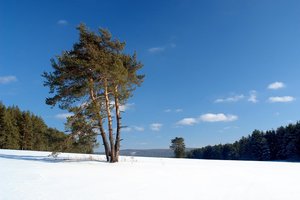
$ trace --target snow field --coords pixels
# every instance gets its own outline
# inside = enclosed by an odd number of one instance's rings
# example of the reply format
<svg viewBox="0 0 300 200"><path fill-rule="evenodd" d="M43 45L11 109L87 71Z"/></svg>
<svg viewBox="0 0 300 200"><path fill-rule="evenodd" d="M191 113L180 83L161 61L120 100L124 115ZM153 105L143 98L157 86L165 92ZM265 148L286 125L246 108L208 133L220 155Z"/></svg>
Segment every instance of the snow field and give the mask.
<svg viewBox="0 0 300 200"><path fill-rule="evenodd" d="M74 200L99 200L155 200L160 199L185 200L255 200L259 199L268 200L300 200L300 163L274 162L234 161L198 160L163 158L121 157L120 162L112 164L105 162L104 156L98 155L72 154L59 154L57 159L49 157L50 152L6 150L0 150L0 200L34 200L38 199L45 200L51 199Z"/></svg>

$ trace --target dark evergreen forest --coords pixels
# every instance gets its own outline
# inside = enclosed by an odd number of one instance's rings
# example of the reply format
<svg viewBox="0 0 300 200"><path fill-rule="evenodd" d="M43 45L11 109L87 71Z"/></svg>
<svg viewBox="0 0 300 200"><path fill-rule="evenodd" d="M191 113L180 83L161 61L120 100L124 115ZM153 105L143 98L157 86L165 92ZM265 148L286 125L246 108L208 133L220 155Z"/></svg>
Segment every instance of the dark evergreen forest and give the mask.
<svg viewBox="0 0 300 200"><path fill-rule="evenodd" d="M81 135L74 138L74 134L66 134L53 128L48 127L45 123L42 118L35 115L28 111L21 111L17 106L7 107L0 102L0 149L34 150L43 151L50 151L86 153L93 153L93 149L96 143L95 141L95 137Z"/></svg>
<svg viewBox="0 0 300 200"><path fill-rule="evenodd" d="M208 146L192 150L186 154L188 158L207 159L237 160L258 160L262 161L277 160L299 160L300 156L300 121L295 124L290 124L284 127L282 126L275 130L264 131L254 130L250 136L244 137L237 141L231 144L221 144L212 146Z"/></svg>

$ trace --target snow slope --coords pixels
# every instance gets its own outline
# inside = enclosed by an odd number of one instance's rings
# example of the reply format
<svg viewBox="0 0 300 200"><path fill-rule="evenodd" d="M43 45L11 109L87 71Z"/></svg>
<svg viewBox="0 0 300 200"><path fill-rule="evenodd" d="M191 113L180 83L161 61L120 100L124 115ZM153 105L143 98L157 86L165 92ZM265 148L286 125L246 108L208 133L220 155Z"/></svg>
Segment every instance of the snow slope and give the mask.
<svg viewBox="0 0 300 200"><path fill-rule="evenodd" d="M121 157L121 162L113 164L106 163L103 156L95 155L71 154L60 154L57 159L48 157L49 152L5 150L0 150L0 200L31 200L48 199L77 200L81 199L88 200L155 200L159 199L184 200L256 200L260 199L267 200L300 200L300 163L270 162L232 161L200 160L161 158Z"/></svg>

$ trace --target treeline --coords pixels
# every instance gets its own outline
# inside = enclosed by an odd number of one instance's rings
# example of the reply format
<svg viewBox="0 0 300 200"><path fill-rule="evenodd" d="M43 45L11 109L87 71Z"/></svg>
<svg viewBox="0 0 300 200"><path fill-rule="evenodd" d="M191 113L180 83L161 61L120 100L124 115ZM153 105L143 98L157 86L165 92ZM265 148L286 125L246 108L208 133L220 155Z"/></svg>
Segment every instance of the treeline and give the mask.
<svg viewBox="0 0 300 200"><path fill-rule="evenodd" d="M21 111L17 106L5 107L0 101L0 149L34 150L45 151L73 152L84 153L92 153L95 143L95 137L91 138L90 136L84 137L85 136L78 137L74 137L72 134L68 135L53 128L49 128L45 123L42 118L35 115L28 111Z"/></svg>
<svg viewBox="0 0 300 200"><path fill-rule="evenodd" d="M264 132L265 131L254 130L250 136L244 137L237 141L232 144L222 144L195 149L187 153L187 158L208 159L237 160L258 160L262 161L275 160L299 160L300 156L300 121L295 124L290 124L285 127L281 127L276 130L271 130Z"/></svg>

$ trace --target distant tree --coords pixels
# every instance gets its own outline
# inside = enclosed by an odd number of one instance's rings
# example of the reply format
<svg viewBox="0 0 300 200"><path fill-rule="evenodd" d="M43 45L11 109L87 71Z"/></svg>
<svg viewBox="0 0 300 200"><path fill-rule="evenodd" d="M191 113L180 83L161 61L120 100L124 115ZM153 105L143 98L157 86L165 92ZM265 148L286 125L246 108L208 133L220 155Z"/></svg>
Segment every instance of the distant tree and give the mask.
<svg viewBox="0 0 300 200"><path fill-rule="evenodd" d="M32 150L33 143L32 142L33 138L33 134L32 125L31 116L30 112L23 112L19 123L20 133L20 146L21 150Z"/></svg>
<svg viewBox="0 0 300 200"><path fill-rule="evenodd" d="M171 140L171 144L170 148L174 151L174 154L176 158L184 158L185 156L185 147L184 138L180 137L175 137L175 138Z"/></svg>
<svg viewBox="0 0 300 200"><path fill-rule="evenodd" d="M278 151L276 157L276 158L280 160L284 160L288 158L287 157L286 147L288 143L287 137L286 135L286 131L284 127L282 126L280 127L276 130L276 134L278 142L277 145L278 145L277 149L278 147Z"/></svg>
<svg viewBox="0 0 300 200"><path fill-rule="evenodd" d="M16 119L14 119L13 114L11 111L12 110L6 110L5 119L5 129L4 127L5 135L5 147L3 148L10 149L18 149L19 147L20 140L19 135L19 130L17 126L16 125Z"/></svg>
<svg viewBox="0 0 300 200"><path fill-rule="evenodd" d="M46 145L45 134L47 130L47 127L43 120L39 117L35 116L32 116L32 126L33 136L33 140L32 142L33 146L32 148L36 150L42 150L46 148Z"/></svg>
<svg viewBox="0 0 300 200"><path fill-rule="evenodd" d="M276 157L278 152L278 139L276 135L276 132L273 130L269 131L266 131L265 136L264 136L268 144L269 148L270 156L270 160L274 160L278 157Z"/></svg>
<svg viewBox="0 0 300 200"><path fill-rule="evenodd" d="M262 133L258 130L254 130L251 136L250 142L251 148L251 157L252 155L251 159L254 160L262 160L262 143L263 137Z"/></svg>
<svg viewBox="0 0 300 200"><path fill-rule="evenodd" d="M5 109L4 105L0 102L0 148L5 148Z"/></svg>

